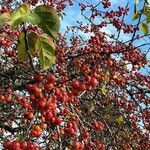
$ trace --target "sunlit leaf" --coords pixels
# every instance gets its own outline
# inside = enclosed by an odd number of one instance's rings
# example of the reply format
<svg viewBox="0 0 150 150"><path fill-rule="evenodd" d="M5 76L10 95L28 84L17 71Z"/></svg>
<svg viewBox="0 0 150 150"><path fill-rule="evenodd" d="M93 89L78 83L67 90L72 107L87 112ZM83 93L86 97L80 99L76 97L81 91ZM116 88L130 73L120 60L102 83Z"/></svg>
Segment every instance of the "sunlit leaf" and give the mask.
<svg viewBox="0 0 150 150"><path fill-rule="evenodd" d="M40 18L33 12L31 12L22 20L25 22L31 23L34 24L38 24L40 22Z"/></svg>
<svg viewBox="0 0 150 150"><path fill-rule="evenodd" d="M95 108L95 105L93 101L89 103L89 112L92 113Z"/></svg>
<svg viewBox="0 0 150 150"><path fill-rule="evenodd" d="M4 13L0 15L0 26L1 26L7 22L10 18L10 14L6 13Z"/></svg>
<svg viewBox="0 0 150 150"><path fill-rule="evenodd" d="M16 140L22 141L22 139L23 141L26 135L25 133L21 133L23 134L19 134L17 138L16 136Z"/></svg>
<svg viewBox="0 0 150 150"><path fill-rule="evenodd" d="M100 89L103 95L106 95L108 93L108 89L105 88L103 87Z"/></svg>
<svg viewBox="0 0 150 150"><path fill-rule="evenodd" d="M56 58L55 53L55 45L53 41L48 37L44 35L38 36L36 33L32 32L28 34L27 35L29 51L31 55L35 53L39 55L40 61L41 69L44 70L49 68L54 63ZM17 49L18 53L18 56L19 60L24 61L28 60L28 57L25 42L25 34L22 32L19 37L18 45Z"/></svg>
<svg viewBox="0 0 150 150"><path fill-rule="evenodd" d="M123 76L119 76L118 79L119 80L122 82L125 82L125 78Z"/></svg>
<svg viewBox="0 0 150 150"><path fill-rule="evenodd" d="M30 12L30 9L28 4L25 4L16 9L12 12L10 21L8 23L12 26L16 26L22 22L23 22L23 18L27 16Z"/></svg>
<svg viewBox="0 0 150 150"><path fill-rule="evenodd" d="M108 72L106 72L104 76L104 80L103 81L107 83L108 81L109 83L110 77L110 73Z"/></svg>
<svg viewBox="0 0 150 150"><path fill-rule="evenodd" d="M144 14L146 17L146 23L148 24L150 21L150 6L145 6L144 10Z"/></svg>
<svg viewBox="0 0 150 150"><path fill-rule="evenodd" d="M30 7L29 4L25 3L27 4L24 4L18 8L13 11L11 15L10 20L9 19L8 24L15 27L19 25L23 22L27 22L35 24L38 24L40 21L38 16L30 11Z"/></svg>
<svg viewBox="0 0 150 150"><path fill-rule="evenodd" d="M64 121L65 120L66 120L70 119L73 115L70 111L65 117Z"/></svg>
<svg viewBox="0 0 150 150"><path fill-rule="evenodd" d="M143 23L141 23L140 27L142 31L144 34L148 34L149 31L148 26L147 24Z"/></svg>
<svg viewBox="0 0 150 150"><path fill-rule="evenodd" d="M135 20L139 18L140 14L138 13L133 13L132 18L132 20Z"/></svg>
<svg viewBox="0 0 150 150"><path fill-rule="evenodd" d="M147 24L150 23L150 12L147 16L146 21Z"/></svg>
<svg viewBox="0 0 150 150"><path fill-rule="evenodd" d="M26 51L25 40L25 36L24 32L21 32L21 34L19 36L17 51L18 51L18 59L22 61L24 61L28 60L27 49ZM28 51L32 54L34 54L35 53L37 49L36 47L36 43L38 39L38 37L35 33L31 32L33 33L30 33L27 35L28 43L29 50Z"/></svg>
<svg viewBox="0 0 150 150"><path fill-rule="evenodd" d="M117 122L118 126L122 126L123 122L123 116L122 115L117 118Z"/></svg>
<svg viewBox="0 0 150 150"><path fill-rule="evenodd" d="M39 49L39 51L40 65L42 70L45 70L51 67L52 65L53 64L54 64L56 58L55 49L55 45L53 41L49 38L45 36L40 36L38 41L37 45Z"/></svg>

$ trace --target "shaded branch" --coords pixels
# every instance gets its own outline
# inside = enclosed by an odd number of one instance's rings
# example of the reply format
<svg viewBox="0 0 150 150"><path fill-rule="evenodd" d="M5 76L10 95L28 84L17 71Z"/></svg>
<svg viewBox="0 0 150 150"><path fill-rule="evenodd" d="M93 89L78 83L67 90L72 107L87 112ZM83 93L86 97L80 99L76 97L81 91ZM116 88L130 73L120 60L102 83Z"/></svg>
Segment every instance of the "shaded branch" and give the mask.
<svg viewBox="0 0 150 150"><path fill-rule="evenodd" d="M25 41L25 48L27 55L28 55L30 64L34 72L35 72L35 69L33 63L32 57L30 51L28 43L27 30L25 28L25 22L23 25L23 31L25 35L24 39Z"/></svg>

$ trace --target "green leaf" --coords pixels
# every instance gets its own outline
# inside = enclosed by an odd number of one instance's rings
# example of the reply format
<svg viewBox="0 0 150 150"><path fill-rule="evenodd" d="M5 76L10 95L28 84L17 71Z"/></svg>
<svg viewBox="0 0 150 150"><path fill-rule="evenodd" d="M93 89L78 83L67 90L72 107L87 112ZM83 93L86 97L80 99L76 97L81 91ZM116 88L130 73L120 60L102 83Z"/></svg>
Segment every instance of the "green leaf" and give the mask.
<svg viewBox="0 0 150 150"><path fill-rule="evenodd" d="M44 35L42 35L40 36L33 32L32 32L28 34L27 33L28 43L29 50L31 55L36 54L34 53L38 54L40 61L40 65L42 70L48 69L54 63L56 58L55 53L55 45L53 41L48 37ZM25 34L22 32L19 37L18 45L17 49L18 53L18 59L22 61L27 61L29 59L26 51L25 40Z"/></svg>
<svg viewBox="0 0 150 150"><path fill-rule="evenodd" d="M123 122L123 116L122 115L117 118L117 123L119 127L122 126Z"/></svg>
<svg viewBox="0 0 150 150"><path fill-rule="evenodd" d="M150 13L150 6L146 5L144 8L143 14L146 15L148 14L146 13Z"/></svg>
<svg viewBox="0 0 150 150"><path fill-rule="evenodd" d="M26 22L34 24L39 24L41 20L40 19L34 12L30 12L23 20L23 22Z"/></svg>
<svg viewBox="0 0 150 150"><path fill-rule="evenodd" d="M147 24L150 23L150 12L147 16L146 21Z"/></svg>
<svg viewBox="0 0 150 150"><path fill-rule="evenodd" d="M148 24L150 21L150 6L145 6L144 11L144 13L146 17L146 23Z"/></svg>
<svg viewBox="0 0 150 150"><path fill-rule="evenodd" d="M148 26L147 24L143 23L141 23L140 27L142 31L144 34L148 34L149 31Z"/></svg>
<svg viewBox="0 0 150 150"><path fill-rule="evenodd" d="M89 104L89 112L92 113L95 108L95 105L93 101L92 100Z"/></svg>
<svg viewBox="0 0 150 150"><path fill-rule="evenodd" d="M16 140L23 141L25 138L26 134L23 133L23 134L18 135L18 137L16 137Z"/></svg>
<svg viewBox="0 0 150 150"><path fill-rule="evenodd" d="M41 6L37 6L34 10L34 13L40 17L41 22L38 24L41 29L51 37L55 39L56 39L58 31L59 31L60 23L59 18L57 14L51 7L43 5L39 5Z"/></svg>
<svg viewBox="0 0 150 150"><path fill-rule="evenodd" d="M7 23L11 25L11 26L15 26L14 27L18 25L22 22L23 22L23 19L27 17L26 16L30 13L30 9L28 4L25 4L21 6L13 11L11 15L10 21Z"/></svg>
<svg viewBox="0 0 150 150"><path fill-rule="evenodd" d="M32 32L28 34L28 41L30 53L33 54L37 53L38 55L39 51L39 48L37 44L39 39L39 36L34 32Z"/></svg>
<svg viewBox="0 0 150 150"><path fill-rule="evenodd" d="M138 13L133 13L132 18L132 20L135 20L139 18L140 14Z"/></svg>
<svg viewBox="0 0 150 150"><path fill-rule="evenodd" d="M102 86L101 91L103 95L107 95L108 91L109 90L105 88L103 87Z"/></svg>
<svg viewBox="0 0 150 150"><path fill-rule="evenodd" d="M19 36L17 49L18 53L18 59L22 61L26 61L28 58L28 56L25 49L25 36L24 32L21 32Z"/></svg>
<svg viewBox="0 0 150 150"><path fill-rule="evenodd" d="M110 73L107 71L104 76L104 78L103 82L108 83L110 80Z"/></svg>
<svg viewBox="0 0 150 150"><path fill-rule="evenodd" d="M53 41L49 38L45 36L40 36L38 41L37 46L38 47L40 52L39 55L40 61L40 65L42 70L45 70L51 67L54 63L56 58L55 49L55 45Z"/></svg>
<svg viewBox="0 0 150 150"><path fill-rule="evenodd" d="M17 51L18 51L18 59L22 61L26 61L28 60L28 56L26 51L25 40L25 36L24 32L21 32L21 34L19 36ZM38 39L38 35L36 33L32 32L27 35L28 40L28 44L29 50L31 55L38 52L38 47L37 49L36 44Z"/></svg>
<svg viewBox="0 0 150 150"><path fill-rule="evenodd" d="M4 13L0 15L0 26L1 26L7 22L10 18L10 14L6 13Z"/></svg>
<svg viewBox="0 0 150 150"><path fill-rule="evenodd" d="M25 4L21 6L13 11L11 15L10 20L9 19L8 24L14 27L18 26L19 25L24 22L30 22L28 23L38 24L40 21L39 17L35 14L31 12L30 13L30 8L29 4Z"/></svg>

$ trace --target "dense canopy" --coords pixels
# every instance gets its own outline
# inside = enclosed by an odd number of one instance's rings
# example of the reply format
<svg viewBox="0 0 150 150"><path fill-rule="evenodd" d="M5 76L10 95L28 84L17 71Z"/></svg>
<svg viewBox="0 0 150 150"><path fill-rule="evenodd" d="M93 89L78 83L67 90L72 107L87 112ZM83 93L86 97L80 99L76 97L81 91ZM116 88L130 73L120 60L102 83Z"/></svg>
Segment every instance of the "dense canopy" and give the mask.
<svg viewBox="0 0 150 150"><path fill-rule="evenodd" d="M61 0L24 0L22 1L4 0L1 2L0 27L0 147L5 150L65 150L67 149L74 150L150 150L149 137L148 133L150 129L149 120L150 113L149 109L150 95L150 80L149 61L150 47L149 20L150 8L149 1L144 0L139 3L135 2L133 16L129 16L130 8L129 2L125 7L120 6L114 10L112 9L111 0L101 0L96 3L83 1ZM77 4L83 21L79 21L67 27L65 32L60 30L61 21L65 15L65 7L73 8ZM107 32L108 28L112 28L112 33Z"/></svg>

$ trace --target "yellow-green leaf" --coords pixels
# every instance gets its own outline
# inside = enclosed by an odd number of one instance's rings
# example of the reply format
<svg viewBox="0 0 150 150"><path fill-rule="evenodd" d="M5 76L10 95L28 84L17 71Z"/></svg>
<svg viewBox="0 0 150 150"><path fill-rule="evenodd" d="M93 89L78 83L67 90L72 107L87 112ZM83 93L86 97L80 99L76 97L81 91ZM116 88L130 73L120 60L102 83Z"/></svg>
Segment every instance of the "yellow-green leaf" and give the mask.
<svg viewBox="0 0 150 150"><path fill-rule="evenodd" d="M108 81L109 83L110 78L110 74L111 73L107 72L106 73L104 76L104 80L103 81L107 83Z"/></svg>
<svg viewBox="0 0 150 150"><path fill-rule="evenodd" d="M32 32L28 34L27 33L28 45L30 54L33 55L35 53L37 53L39 57L41 69L44 70L50 68L52 64L54 64L56 58L55 51L55 45L53 41L48 37L44 35L38 36L36 33ZM18 53L18 59L22 61L26 61L28 60L27 49L26 51L25 40L25 34L22 32L19 37L18 45L17 49Z"/></svg>
<svg viewBox="0 0 150 150"><path fill-rule="evenodd" d="M12 26L16 26L22 22L23 21L23 17L24 18L30 13L30 9L29 4L27 4L27 3L23 5L16 9L12 12L10 21L7 23L10 24Z"/></svg>
<svg viewBox="0 0 150 150"><path fill-rule="evenodd" d="M30 12L25 18L24 16L23 22L26 22L34 24L39 24L41 20L40 19L34 12Z"/></svg>
<svg viewBox="0 0 150 150"><path fill-rule="evenodd" d="M140 27L141 29L144 34L148 34L149 30L148 28L148 24L144 23L141 23Z"/></svg>
<svg viewBox="0 0 150 150"><path fill-rule="evenodd" d="M26 51L25 40L25 36L24 32L21 32L21 34L19 36L17 51L18 51L18 59L22 61L26 61L28 60L27 49ZM36 48L36 43L38 39L38 35L33 32L32 32L28 34L27 35L28 43L29 51L31 55L38 51L37 46Z"/></svg>
<svg viewBox="0 0 150 150"><path fill-rule="evenodd" d="M49 38L45 36L41 36L41 38L40 36L37 44L39 48L40 53L39 51L40 65L42 70L45 70L51 67L55 62L56 57L55 50L55 45L53 41Z"/></svg>
<svg viewBox="0 0 150 150"><path fill-rule="evenodd" d="M101 91L103 95L107 95L108 91L109 90L105 88L103 87L102 86Z"/></svg>
<svg viewBox="0 0 150 150"><path fill-rule="evenodd" d="M10 14L6 13L4 13L0 15L0 26L1 26L7 22L10 18Z"/></svg>
<svg viewBox="0 0 150 150"><path fill-rule="evenodd" d="M28 37L28 41L30 52L31 54L35 54L35 53L39 54L39 49L37 44L36 43L38 42L39 36L34 32L30 32L32 33L29 33L27 37Z"/></svg>
<svg viewBox="0 0 150 150"><path fill-rule="evenodd" d="M150 6L145 6L144 10L144 14L146 17L146 23L148 24L150 21Z"/></svg>
<svg viewBox="0 0 150 150"><path fill-rule="evenodd" d="M143 14L146 15L147 15L148 12L149 14L150 10L150 6L146 5L144 8Z"/></svg>
<svg viewBox="0 0 150 150"><path fill-rule="evenodd" d="M122 115L117 118L117 123L119 127L122 126L123 122L123 116Z"/></svg>
<svg viewBox="0 0 150 150"><path fill-rule="evenodd" d="M147 24L150 23L150 13L149 13L146 18L146 22Z"/></svg>
<svg viewBox="0 0 150 150"><path fill-rule="evenodd" d="M140 15L138 14L140 13L133 13L132 18L132 20L134 20L138 19Z"/></svg>
<svg viewBox="0 0 150 150"><path fill-rule="evenodd" d="M95 108L95 105L93 101L92 100L89 104L89 112L92 113Z"/></svg>
<svg viewBox="0 0 150 150"><path fill-rule="evenodd" d="M27 4L24 4L18 8L13 11L11 15L10 19L7 23L12 26L15 27L19 25L23 22L29 22L34 24L38 24L40 22L40 18L35 14L30 11L30 5L26 3Z"/></svg>
<svg viewBox="0 0 150 150"><path fill-rule="evenodd" d="M26 61L28 58L28 56L25 49L25 36L24 32L21 32L19 36L17 49L18 53L18 59L22 61Z"/></svg>

